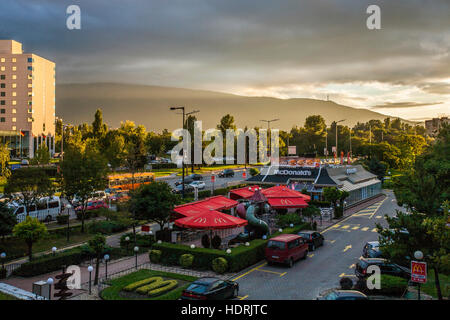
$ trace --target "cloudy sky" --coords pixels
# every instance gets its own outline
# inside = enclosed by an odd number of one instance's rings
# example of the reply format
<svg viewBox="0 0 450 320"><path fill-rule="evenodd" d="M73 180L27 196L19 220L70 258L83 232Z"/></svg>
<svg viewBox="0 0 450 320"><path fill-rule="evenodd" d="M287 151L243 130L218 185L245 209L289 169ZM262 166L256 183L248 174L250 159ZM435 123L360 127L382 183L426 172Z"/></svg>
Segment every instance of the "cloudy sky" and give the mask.
<svg viewBox="0 0 450 320"><path fill-rule="evenodd" d="M35 53L55 61L57 65L57 79L59 83L110 81L204 89L247 95L270 96L282 98L301 97L325 99L328 94L332 101L359 108L370 108L375 111L414 120L419 120L450 113L450 0L304 0L38 0L0 0L0 39L14 39L23 43L25 51ZM66 26L66 7L75 3L81 7L81 30L68 30ZM381 7L381 30L369 30L366 26L367 8L371 3Z"/></svg>

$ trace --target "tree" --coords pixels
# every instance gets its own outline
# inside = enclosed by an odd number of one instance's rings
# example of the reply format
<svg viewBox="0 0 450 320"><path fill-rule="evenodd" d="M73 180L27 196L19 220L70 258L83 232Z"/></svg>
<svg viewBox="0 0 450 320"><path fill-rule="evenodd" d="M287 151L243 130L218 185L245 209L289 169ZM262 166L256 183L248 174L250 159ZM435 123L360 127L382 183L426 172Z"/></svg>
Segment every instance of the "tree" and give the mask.
<svg viewBox="0 0 450 320"><path fill-rule="evenodd" d="M95 191L104 189L107 185L107 174L108 170L106 161L98 150L86 147L84 151L74 146L69 145L66 149L64 158L60 165L61 171L61 185L62 193L69 199L73 199L75 194L80 203L81 232L84 232L84 224L87 204L89 199Z"/></svg>
<svg viewBox="0 0 450 320"><path fill-rule="evenodd" d="M107 130L107 125L103 123L102 109L97 109L94 117L94 121L92 124L92 128L93 138L99 139L103 137L106 134Z"/></svg>
<svg viewBox="0 0 450 320"><path fill-rule="evenodd" d="M50 155L49 150L46 144L44 143L42 143L37 150L33 159L31 159L31 163L36 165L40 165L49 164L50 162Z"/></svg>
<svg viewBox="0 0 450 320"><path fill-rule="evenodd" d="M137 219L149 220L158 223L162 231L166 223L169 222L170 215L174 207L179 201L179 197L173 193L169 184L162 182L153 182L153 183L141 186L132 196L130 200L130 206L131 212L135 213Z"/></svg>
<svg viewBox="0 0 450 320"><path fill-rule="evenodd" d="M341 192L335 187L327 187L323 188L323 195L326 200L331 202L333 206L335 215L335 218L339 216L339 214L337 208L337 202L340 198L341 196Z"/></svg>
<svg viewBox="0 0 450 320"><path fill-rule="evenodd" d="M1 165L0 172L1 176L6 177L8 177L10 173L9 169L7 167L8 163L10 160L10 152L7 144L0 144L0 167Z"/></svg>
<svg viewBox="0 0 450 320"><path fill-rule="evenodd" d="M96 259L96 268L95 272L94 285L98 284L99 271L100 261L105 250L106 246L106 239L103 235L99 234L98 234L94 236L94 238L88 241L88 245L91 250L95 253Z"/></svg>
<svg viewBox="0 0 450 320"><path fill-rule="evenodd" d="M36 218L28 216L24 221L14 226L13 231L13 235L25 241L26 245L27 243L28 251L29 261L32 261L32 248L33 244L45 236L48 232L46 226Z"/></svg>
<svg viewBox="0 0 450 320"><path fill-rule="evenodd" d="M321 212L319 208L313 205L309 205L309 206L302 210L302 214L304 217L308 217L311 223L313 221L314 217L319 216L320 216Z"/></svg>
<svg viewBox="0 0 450 320"><path fill-rule="evenodd" d="M9 194L16 193L20 193L22 196L22 203L27 209L27 216L29 207L36 204L39 198L52 195L54 191L54 187L52 182L42 167L25 167L24 168L16 169L9 178L5 186L5 193Z"/></svg>
<svg viewBox="0 0 450 320"><path fill-rule="evenodd" d="M220 122L217 126L217 129L222 131L222 134L225 139L226 136L226 130L229 129L236 130L236 126L234 122L234 118L232 115L228 114L221 118Z"/></svg>
<svg viewBox="0 0 450 320"><path fill-rule="evenodd" d="M8 207L6 203L4 202L0 202L0 235L4 241L4 236L11 234L14 226L16 225L17 221L12 209Z"/></svg>

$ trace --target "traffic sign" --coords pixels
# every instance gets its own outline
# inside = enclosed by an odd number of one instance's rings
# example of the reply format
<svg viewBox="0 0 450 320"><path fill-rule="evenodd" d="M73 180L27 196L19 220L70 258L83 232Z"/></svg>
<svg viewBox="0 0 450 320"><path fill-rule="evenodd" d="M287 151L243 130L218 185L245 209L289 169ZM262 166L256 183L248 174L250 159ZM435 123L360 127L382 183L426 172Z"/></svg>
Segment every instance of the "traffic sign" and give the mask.
<svg viewBox="0 0 450 320"><path fill-rule="evenodd" d="M411 261L411 281L418 283L426 283L427 279L427 266L425 262Z"/></svg>
<svg viewBox="0 0 450 320"><path fill-rule="evenodd" d="M243 179L246 179L246 171L243 171L242 175Z"/></svg>
<svg viewBox="0 0 450 320"><path fill-rule="evenodd" d="M211 182L215 182L215 175L211 175Z"/></svg>
<svg viewBox="0 0 450 320"><path fill-rule="evenodd" d="M148 225L142 225L141 227L141 231L144 232L149 232L150 230L150 226Z"/></svg>

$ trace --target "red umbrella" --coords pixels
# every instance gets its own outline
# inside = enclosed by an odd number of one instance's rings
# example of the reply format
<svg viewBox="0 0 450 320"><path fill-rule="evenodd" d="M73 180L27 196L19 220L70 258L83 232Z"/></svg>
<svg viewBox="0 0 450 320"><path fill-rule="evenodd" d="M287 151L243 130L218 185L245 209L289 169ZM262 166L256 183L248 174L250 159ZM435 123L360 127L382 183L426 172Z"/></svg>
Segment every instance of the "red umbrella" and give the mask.
<svg viewBox="0 0 450 320"><path fill-rule="evenodd" d="M239 227L243 226L248 224L248 221L234 216L217 211L213 210L207 211L206 210L194 216L190 216L176 220L175 223L178 226L186 228L195 229L227 229Z"/></svg>

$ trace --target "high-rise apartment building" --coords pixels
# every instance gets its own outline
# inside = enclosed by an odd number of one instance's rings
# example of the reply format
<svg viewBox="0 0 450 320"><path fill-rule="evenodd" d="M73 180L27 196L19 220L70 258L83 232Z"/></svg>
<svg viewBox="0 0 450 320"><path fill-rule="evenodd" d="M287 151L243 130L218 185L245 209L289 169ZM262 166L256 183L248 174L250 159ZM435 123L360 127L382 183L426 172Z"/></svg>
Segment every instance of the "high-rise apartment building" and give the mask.
<svg viewBox="0 0 450 320"><path fill-rule="evenodd" d="M55 120L55 63L32 53L23 53L22 44L13 40L0 40L0 142L7 143L11 151L11 156L17 158L33 157L37 149L42 143L46 144L52 154L54 152Z"/></svg>

